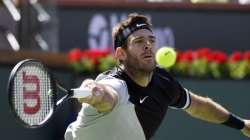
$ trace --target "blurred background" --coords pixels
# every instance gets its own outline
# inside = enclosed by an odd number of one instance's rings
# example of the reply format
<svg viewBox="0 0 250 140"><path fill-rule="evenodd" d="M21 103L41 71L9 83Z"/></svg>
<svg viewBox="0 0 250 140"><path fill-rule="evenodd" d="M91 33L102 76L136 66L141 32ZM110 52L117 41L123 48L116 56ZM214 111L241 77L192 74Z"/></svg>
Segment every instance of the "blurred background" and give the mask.
<svg viewBox="0 0 250 140"><path fill-rule="evenodd" d="M0 0L0 95L0 124L1 139L12 140L16 139L49 140L62 140L65 130L69 123L75 120L80 105L74 100L70 100L58 110L52 120L45 126L35 129L27 129L18 124L10 110L8 103L8 95L6 87L10 72L14 65L21 60L28 58L38 59L47 65L55 77L67 88L78 86L85 77L94 77L99 73L115 65L112 55L112 44L111 31L113 26L132 12L144 13L151 18L154 32L157 38L156 47L169 46L175 48L178 54L176 65L169 69L185 87L196 93L210 97L241 117L250 118L250 28L250 0ZM170 109L159 130L152 140L164 140L168 139L181 140L187 139L198 140L218 140L222 139L235 140L247 140L239 131L220 125L211 124L188 117L184 112Z"/></svg>

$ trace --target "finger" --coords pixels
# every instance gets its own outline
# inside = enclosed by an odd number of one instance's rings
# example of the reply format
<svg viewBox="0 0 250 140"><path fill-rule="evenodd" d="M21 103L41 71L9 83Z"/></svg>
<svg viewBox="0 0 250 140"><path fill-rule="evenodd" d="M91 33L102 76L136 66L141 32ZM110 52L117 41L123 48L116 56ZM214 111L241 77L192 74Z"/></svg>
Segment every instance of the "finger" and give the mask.
<svg viewBox="0 0 250 140"><path fill-rule="evenodd" d="M77 98L78 102L83 103L87 103L88 100L85 98Z"/></svg>
<svg viewBox="0 0 250 140"><path fill-rule="evenodd" d="M94 107L97 108L98 111L101 112L106 112L111 110L112 106L111 107L110 103L106 102L100 102L102 103L95 104Z"/></svg>
<svg viewBox="0 0 250 140"><path fill-rule="evenodd" d="M93 105L93 107L96 103L97 104L101 102L104 95L104 94L103 90L99 87L95 86L92 90L92 95L90 99L89 97L89 104Z"/></svg>
<svg viewBox="0 0 250 140"><path fill-rule="evenodd" d="M104 95L104 90L103 92L102 88L97 85L93 86L91 90L92 90L92 95L82 99L80 100L82 101L89 104L93 106L96 104L100 103L101 102Z"/></svg>
<svg viewBox="0 0 250 140"><path fill-rule="evenodd" d="M92 95L84 98L78 98L78 100L80 103L84 103L91 104L91 106L94 102L93 97L92 99Z"/></svg>
<svg viewBox="0 0 250 140"><path fill-rule="evenodd" d="M96 104L102 102L103 97L105 93L104 92L104 91L101 87L97 85L98 86L95 86L92 90L92 95L95 101L94 104Z"/></svg>
<svg viewBox="0 0 250 140"><path fill-rule="evenodd" d="M87 87L93 83L95 81L92 79L85 79L82 83L80 87Z"/></svg>

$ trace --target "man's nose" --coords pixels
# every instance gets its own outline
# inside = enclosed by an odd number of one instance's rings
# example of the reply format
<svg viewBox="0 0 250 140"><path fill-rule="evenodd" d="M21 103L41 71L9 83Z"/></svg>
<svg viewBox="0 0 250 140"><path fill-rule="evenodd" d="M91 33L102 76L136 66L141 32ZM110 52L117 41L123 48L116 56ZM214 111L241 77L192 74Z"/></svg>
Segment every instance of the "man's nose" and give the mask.
<svg viewBox="0 0 250 140"><path fill-rule="evenodd" d="M144 48L146 50L152 49L153 45L150 41L147 41Z"/></svg>

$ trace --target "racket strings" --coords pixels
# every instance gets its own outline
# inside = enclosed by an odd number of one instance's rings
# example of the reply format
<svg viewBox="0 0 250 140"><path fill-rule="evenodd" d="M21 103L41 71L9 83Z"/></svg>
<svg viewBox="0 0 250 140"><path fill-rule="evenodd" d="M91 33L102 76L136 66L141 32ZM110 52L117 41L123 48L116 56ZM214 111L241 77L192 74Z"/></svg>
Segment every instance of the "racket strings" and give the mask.
<svg viewBox="0 0 250 140"><path fill-rule="evenodd" d="M52 113L54 104L53 99L53 97L48 95L48 91L52 89L52 84L49 75L45 69L44 69L43 65L39 64L34 65L34 63L32 64L28 64L21 67L17 73L17 74L14 80L14 86L13 91L14 95L13 104L18 116L22 120L27 124L32 126L33 125L38 125L44 122Z"/></svg>

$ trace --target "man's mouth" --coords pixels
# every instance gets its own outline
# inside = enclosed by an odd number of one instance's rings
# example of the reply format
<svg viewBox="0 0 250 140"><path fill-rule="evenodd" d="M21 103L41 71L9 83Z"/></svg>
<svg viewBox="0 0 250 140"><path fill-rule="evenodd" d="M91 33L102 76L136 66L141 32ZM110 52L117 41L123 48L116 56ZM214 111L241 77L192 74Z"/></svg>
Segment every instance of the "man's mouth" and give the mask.
<svg viewBox="0 0 250 140"><path fill-rule="evenodd" d="M152 58L152 55L147 55L145 56L143 57L145 58Z"/></svg>
<svg viewBox="0 0 250 140"><path fill-rule="evenodd" d="M147 54L142 57L146 60L150 60L153 59L153 55L151 54Z"/></svg>

